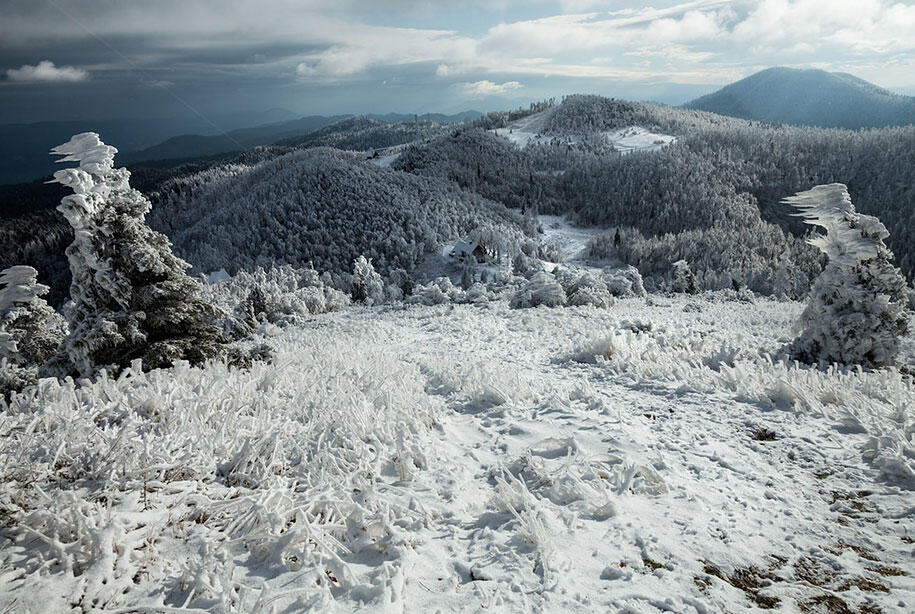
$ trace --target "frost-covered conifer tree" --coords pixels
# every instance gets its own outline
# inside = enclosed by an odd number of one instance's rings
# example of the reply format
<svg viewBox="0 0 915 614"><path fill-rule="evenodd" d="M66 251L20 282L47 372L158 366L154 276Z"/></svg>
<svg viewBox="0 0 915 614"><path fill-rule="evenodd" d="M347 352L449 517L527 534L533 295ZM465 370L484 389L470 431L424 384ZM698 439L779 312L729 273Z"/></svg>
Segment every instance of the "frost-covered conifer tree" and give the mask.
<svg viewBox="0 0 915 614"><path fill-rule="evenodd" d="M118 371L136 359L142 359L144 369L167 367L180 358L196 364L222 353L225 340L214 323L219 313L199 297L199 284L185 273L189 265L172 253L168 238L146 226L145 216L152 205L141 193L129 186L129 173L125 168L113 169L115 148L102 143L97 134L89 132L74 136L68 142L53 149L51 153L64 156L59 162L79 162L79 167L56 171L54 180L73 189L74 194L63 198L58 208L73 227L76 239L66 250L72 274L71 303L68 308L69 332L62 349L49 370L61 374L91 375L102 367Z"/></svg>
<svg viewBox="0 0 915 614"><path fill-rule="evenodd" d="M38 367L42 365L54 355L64 338L65 328L63 318L41 298L50 290L47 286L37 283L37 271L29 266L13 266L0 273L0 392L5 393L11 390L17 390L37 380Z"/></svg>
<svg viewBox="0 0 915 614"><path fill-rule="evenodd" d="M671 290L675 292L693 294L697 294L699 291L696 280L686 260L679 260L673 264Z"/></svg>
<svg viewBox="0 0 915 614"><path fill-rule="evenodd" d="M810 296L810 301L800 319L799 327L802 331L791 347L793 356L801 361L852 364L876 367L893 364L898 354L900 337L906 333L908 322L906 280L891 262L893 255L883 242L890 234L877 218L856 212L845 185L836 183L818 186L784 200L797 208L806 223L826 228L826 234L815 236L808 241L827 255L830 261L814 283Z"/></svg>
<svg viewBox="0 0 915 614"><path fill-rule="evenodd" d="M382 303L385 297L383 280L380 275L376 272L370 260L361 255L354 262L354 269L352 283L352 297L355 302L363 302L369 305Z"/></svg>

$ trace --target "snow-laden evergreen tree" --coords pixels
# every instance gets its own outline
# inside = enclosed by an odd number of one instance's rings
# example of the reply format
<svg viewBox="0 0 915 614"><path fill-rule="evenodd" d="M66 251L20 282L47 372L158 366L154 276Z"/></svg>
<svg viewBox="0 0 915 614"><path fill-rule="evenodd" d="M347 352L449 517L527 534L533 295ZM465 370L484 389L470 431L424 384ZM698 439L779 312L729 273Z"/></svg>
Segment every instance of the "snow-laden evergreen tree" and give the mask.
<svg viewBox="0 0 915 614"><path fill-rule="evenodd" d="M15 353L4 353L4 357L13 358L19 361L37 366L47 361L57 350L64 337L65 329L64 319L41 297L48 293L49 288L37 282L37 271L29 266L13 266L0 273L0 331L7 333L15 347Z"/></svg>
<svg viewBox="0 0 915 614"><path fill-rule="evenodd" d="M805 273L793 263L791 258L788 253L783 253L779 258L772 280L772 293L775 297L796 300L805 298L810 289L810 281Z"/></svg>
<svg viewBox="0 0 915 614"><path fill-rule="evenodd" d="M671 291L680 293L697 294L699 290L696 280L691 270L687 261L681 259L673 263L671 286Z"/></svg>
<svg viewBox="0 0 915 614"><path fill-rule="evenodd" d="M12 390L18 390L37 381L38 368L51 358L58 349L65 336L65 325L62 317L48 305L42 297L50 291L47 286L37 283L37 271L29 266L15 266L4 270L0 275L0 393L5 394Z"/></svg>
<svg viewBox="0 0 915 614"><path fill-rule="evenodd" d="M52 154L64 156L59 162L79 162L79 167L56 171L54 180L73 189L74 194L64 197L58 208L74 229L75 239L66 251L72 273L71 302L68 309L69 333L49 372L89 376L102 368L117 371L142 358L144 369L168 367L176 360L187 360L194 365L223 354L225 339L214 324L219 315L218 311L199 297L199 284L185 273L189 265L172 253L168 238L146 226L145 217L151 206L149 200L129 185L130 173L125 169L112 167L117 149L104 144L95 132L77 134L66 143L52 149Z"/></svg>
<svg viewBox="0 0 915 614"><path fill-rule="evenodd" d="M352 297L355 302L362 302L368 305L378 304L383 302L385 298L384 283L382 278L375 270L370 259L366 259L362 254L354 262L354 267L352 283Z"/></svg>
<svg viewBox="0 0 915 614"><path fill-rule="evenodd" d="M856 212L845 184L834 183L818 186L785 199L786 203L798 208L806 223L824 228L827 234L815 236L808 241L828 256L829 262L814 284L810 294L810 301L800 318L799 327L802 331L791 347L793 356L800 361L851 364L873 367L892 365L896 360L899 350L900 337L906 334L908 324L906 280L892 262L893 255L883 242L890 234L877 218Z"/></svg>

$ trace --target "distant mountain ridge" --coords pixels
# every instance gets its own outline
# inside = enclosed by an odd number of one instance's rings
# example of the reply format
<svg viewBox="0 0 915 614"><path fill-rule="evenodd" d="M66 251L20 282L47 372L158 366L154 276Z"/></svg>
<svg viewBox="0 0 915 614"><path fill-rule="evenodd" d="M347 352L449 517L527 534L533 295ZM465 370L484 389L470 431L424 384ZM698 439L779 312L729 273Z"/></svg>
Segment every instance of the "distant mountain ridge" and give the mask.
<svg viewBox="0 0 915 614"><path fill-rule="evenodd" d="M227 152L247 149L261 145L267 145L284 138L308 133L343 119L345 115L337 116L309 116L296 119L235 130L223 134L213 135L185 134L170 138L156 145L140 150L126 152L120 156L123 163L180 158L192 158L205 157Z"/></svg>
<svg viewBox="0 0 915 614"><path fill-rule="evenodd" d="M182 158L193 158L204 157L276 143L291 144L303 140L310 134L351 118L367 118L383 124L419 122L453 123L471 120L482 115L477 111L467 111L453 115L446 115L437 113L418 115L391 113L383 115L374 114L362 116L356 115L310 116L282 122L263 125L231 131L225 134L209 136L197 135L183 135L171 138L155 146L121 155L122 163Z"/></svg>
<svg viewBox="0 0 915 614"><path fill-rule="evenodd" d="M57 168L48 154L49 149L79 132L90 131L98 132L109 142L119 144L119 162L124 164L169 159L194 159L248 149L302 136L352 116L348 115L294 117L292 113L283 109L271 109L262 113L225 119L244 126L221 134L212 134L216 129L199 120L89 120L0 125L0 156L4 161L0 169L0 185L26 182L48 176ZM365 117L388 123L413 122L458 123L474 119L483 114L478 111L470 110L450 115L430 113L420 115L394 113L369 115Z"/></svg>
<svg viewBox="0 0 915 614"><path fill-rule="evenodd" d="M744 119L788 124L853 129L915 124L915 98L894 93L847 73L836 73L815 69L796 69L776 67L761 71L714 92L684 104L684 108L701 110Z"/></svg>

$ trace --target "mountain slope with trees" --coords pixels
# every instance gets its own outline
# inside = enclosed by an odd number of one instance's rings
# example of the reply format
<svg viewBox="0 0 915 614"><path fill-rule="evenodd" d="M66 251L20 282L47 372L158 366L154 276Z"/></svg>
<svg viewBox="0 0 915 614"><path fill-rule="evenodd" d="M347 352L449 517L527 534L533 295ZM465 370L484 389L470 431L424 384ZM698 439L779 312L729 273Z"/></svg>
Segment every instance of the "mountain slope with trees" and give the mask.
<svg viewBox="0 0 915 614"><path fill-rule="evenodd" d="M351 270L353 262L360 254L372 259L379 271L410 270L428 253L437 250L442 243L467 236L475 230L489 228L496 239L492 248L509 251L534 232L534 221L447 181L382 169L364 161L358 156L327 148L299 150L252 165L225 165L163 184L150 217L151 225L172 237L176 251L202 272L224 268L232 272L280 263L302 266L310 262L317 270L338 273Z"/></svg>

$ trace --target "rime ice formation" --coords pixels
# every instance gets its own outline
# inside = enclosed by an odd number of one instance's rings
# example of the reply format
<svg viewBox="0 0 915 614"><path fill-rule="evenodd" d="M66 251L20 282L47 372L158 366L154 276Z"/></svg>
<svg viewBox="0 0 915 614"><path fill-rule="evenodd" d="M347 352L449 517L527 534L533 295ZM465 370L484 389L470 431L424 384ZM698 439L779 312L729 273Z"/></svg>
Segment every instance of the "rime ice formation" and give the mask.
<svg viewBox="0 0 915 614"><path fill-rule="evenodd" d="M826 234L815 236L808 241L829 257L829 263L814 283L808 305L800 318L801 335L793 342L792 351L795 358L808 362L832 362L876 367L894 364L899 351L899 338L906 334L908 325L906 280L891 262L893 255L883 242L890 234L877 218L856 212L845 184L834 183L820 186L785 199L785 203L796 207L806 223L826 228Z"/></svg>
<svg viewBox="0 0 915 614"><path fill-rule="evenodd" d="M861 261L877 257L881 248L886 249L882 241L890 235L884 225L875 217L856 213L845 184L834 183L818 186L784 199L785 203L793 206L800 210L795 216L804 218L805 223L826 228L826 235L816 235L808 241L828 256L830 261L840 265L853 265Z"/></svg>
<svg viewBox="0 0 915 614"><path fill-rule="evenodd" d="M42 296L48 292L49 288L42 284L37 283L37 271L31 266L18 265L6 269L0 273L0 314L4 314L17 305L30 304L38 297Z"/></svg>
<svg viewBox="0 0 915 614"><path fill-rule="evenodd" d="M64 337L64 320L41 298L50 288L37 282L37 272L32 266L12 266L0 273L0 358L2 362L0 369L0 391L17 390L36 381L38 367L47 361L57 350Z"/></svg>
<svg viewBox="0 0 915 614"><path fill-rule="evenodd" d="M75 230L75 240L66 251L72 272L70 333L49 371L87 376L102 368L120 370L136 359L142 359L144 369L167 367L180 358L196 364L221 353L222 336L213 324L217 311L198 297L199 285L184 273L189 265L172 254L168 238L146 226L145 216L152 205L141 193L129 186L130 172L112 165L116 149L103 143L97 134L89 132L74 136L66 143L52 149L52 154L65 156L59 162L79 162L79 167L56 171L54 180L73 189L74 193L64 198L58 208Z"/></svg>

